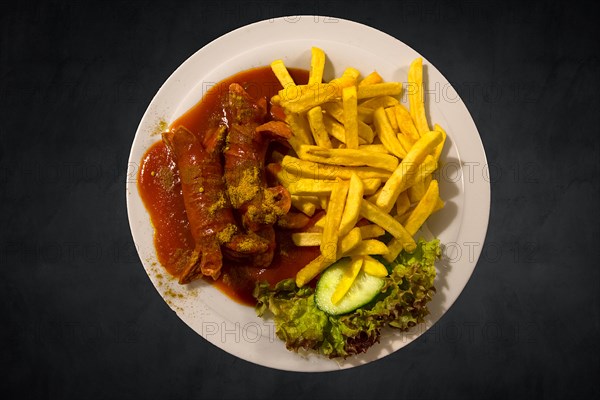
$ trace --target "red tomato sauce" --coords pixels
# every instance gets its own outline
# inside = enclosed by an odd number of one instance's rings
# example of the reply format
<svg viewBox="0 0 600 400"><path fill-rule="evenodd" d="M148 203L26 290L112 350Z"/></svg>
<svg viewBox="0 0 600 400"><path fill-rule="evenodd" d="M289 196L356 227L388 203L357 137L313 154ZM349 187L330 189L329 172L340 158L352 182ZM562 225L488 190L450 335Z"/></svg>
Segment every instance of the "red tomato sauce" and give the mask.
<svg viewBox="0 0 600 400"><path fill-rule="evenodd" d="M182 252L194 250L194 242L189 228L176 164L163 142L158 140L143 156L138 178L138 190L149 214L154 228L154 242L159 262L171 276L178 277L183 266L177 263ZM279 228L275 225L277 247L273 261L269 268L262 269L241 265L224 259L221 276L215 281L210 278L206 279L235 301L243 304L254 305L256 301L252 295L256 281L267 281L272 285L283 279L294 277L297 271L319 255L318 247L296 247L291 240L292 231ZM224 117L223 98L230 84L236 82L242 85L253 98L264 97L269 99L282 88L269 67L260 67L239 73L220 82L210 88L198 103L170 125L170 129L183 126L200 137L207 131L221 123ZM290 73L296 83L302 84L308 82L308 71L290 68ZM271 152L268 150L266 166Z"/></svg>

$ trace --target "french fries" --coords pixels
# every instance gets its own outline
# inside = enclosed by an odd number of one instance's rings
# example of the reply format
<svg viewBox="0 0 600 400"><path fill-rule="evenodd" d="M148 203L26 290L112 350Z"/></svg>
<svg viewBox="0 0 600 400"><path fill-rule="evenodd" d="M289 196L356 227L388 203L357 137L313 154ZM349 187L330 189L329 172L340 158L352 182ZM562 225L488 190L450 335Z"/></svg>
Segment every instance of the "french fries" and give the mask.
<svg viewBox="0 0 600 400"><path fill-rule="evenodd" d="M432 178L431 175L427 175L423 180L418 181L412 186L408 188L406 192L407 192L409 199L411 203L417 203L422 198L426 191Z"/></svg>
<svg viewBox="0 0 600 400"><path fill-rule="evenodd" d="M337 180L332 189L330 199L328 204L326 217L321 244L320 245L321 253L325 258L327 260L335 260L337 253L337 247L340 234L340 225L348 191L349 185L348 181Z"/></svg>
<svg viewBox="0 0 600 400"><path fill-rule="evenodd" d="M357 97L360 101L360 99L371 98L379 96L399 96L402 91L402 84L399 82L388 82L384 83L380 83L374 84L369 85L359 86L357 92Z"/></svg>
<svg viewBox="0 0 600 400"><path fill-rule="evenodd" d="M346 201L340 225L339 230L339 236L345 236L355 226L358 221L360 213L360 205L363 198L364 191L364 187L363 183L357 175L353 174L351 177Z"/></svg>
<svg viewBox="0 0 600 400"><path fill-rule="evenodd" d="M288 184L287 188L290 194L299 196L306 195L329 195L333 188L335 181L329 180L299 179ZM360 182L362 188L361 198L365 191L368 194L373 194L379 187L382 181L378 179L370 179L360 180L356 174L353 174Z"/></svg>
<svg viewBox="0 0 600 400"><path fill-rule="evenodd" d="M400 104L393 109L400 132L415 142L420 138L420 134L415 126L410 113L405 107Z"/></svg>
<svg viewBox="0 0 600 400"><path fill-rule="evenodd" d="M442 140L440 144L436 147L432 154L434 158L435 161L439 160L439 158L443 149L446 139L447 135L445 131L442 127L437 124L434 125L434 130L442 133Z"/></svg>
<svg viewBox="0 0 600 400"><path fill-rule="evenodd" d="M357 99L357 91L355 86L343 88L342 97L344 116L345 142L348 149L358 149L358 122Z"/></svg>
<svg viewBox="0 0 600 400"><path fill-rule="evenodd" d="M319 255L312 261L300 270L296 275L296 284L299 288L305 285L305 284L309 282L321 272L331 265L337 260L326 259L323 255Z"/></svg>
<svg viewBox="0 0 600 400"><path fill-rule="evenodd" d="M382 255L387 254L389 250L385 243L378 240L372 239L366 239L368 240L363 240L357 245L353 248L343 253L343 256L351 256L378 255Z"/></svg>
<svg viewBox="0 0 600 400"><path fill-rule="evenodd" d="M427 190L415 208L409 216L405 224L406 230L412 235L414 235L426 220L433 212L439 198L439 188L437 180L432 180Z"/></svg>
<svg viewBox="0 0 600 400"><path fill-rule="evenodd" d="M313 135L314 140L317 145L321 147L331 149L332 147L331 141L327 132L324 125L323 119L323 115L321 107L317 106L308 111L307 115L309 123L310 128Z"/></svg>
<svg viewBox="0 0 600 400"><path fill-rule="evenodd" d="M316 258L300 270L296 275L296 286L301 287L310 281L325 269L351 251L362 243L359 228L355 228L339 241L338 252L334 259L327 259L322 255L317 256Z"/></svg>
<svg viewBox="0 0 600 400"><path fill-rule="evenodd" d="M424 104L424 95L422 65L422 58L419 57L411 63L408 74L408 81L414 86L408 95L410 107L410 113L417 129L420 135L424 135L426 132L430 131L425 113Z"/></svg>
<svg viewBox="0 0 600 400"><path fill-rule="evenodd" d="M311 63L310 67L308 85L322 83L323 73L326 59L324 51L321 49L316 47L312 47L311 52Z"/></svg>
<svg viewBox="0 0 600 400"><path fill-rule="evenodd" d="M439 182L431 176L437 168L447 135L437 123L431 130L425 113L422 59L418 58L410 64L406 88L409 107L404 106L398 98L404 89L401 82L387 82L375 70L361 80L359 71L349 66L340 76L326 83L322 77L327 57L322 49L312 47L308 85L299 85L294 82L281 60L274 61L270 66L283 87L272 100L282 107L293 134L289 141L294 153L278 157L278 166L274 169L277 179L290 193L293 207L307 216L316 216L319 209L324 210L324 216L313 224L310 232L294 232L291 237L295 246L318 246L321 254L301 269L296 276L296 284L300 287L307 284L325 269L339 260L343 260L344 276L332 296L332 303L340 302L360 272L384 278L388 273L386 266L372 256L377 255L389 262L393 262L401 251L412 252L416 249L415 235L430 215L445 206L439 191Z"/></svg>
<svg viewBox="0 0 600 400"><path fill-rule="evenodd" d="M430 131L425 134L417 141L386 183L376 201L377 206L389 213L399 194L403 191L407 189L410 177L416 174L420 166L428 155L442 140L442 134L438 131Z"/></svg>
<svg viewBox="0 0 600 400"><path fill-rule="evenodd" d="M357 174L362 179L380 179L383 181L387 180L392 174L390 171L384 169L371 167L351 167L336 165L323 164L316 162L302 160L292 156L285 156L281 163L283 169L287 172L296 176L310 178L320 180L333 180L337 177L349 180L353 173Z"/></svg>
<svg viewBox="0 0 600 400"><path fill-rule="evenodd" d="M402 215L409 210L411 203L410 199L407 192L405 191L400 193L396 201L396 215Z"/></svg>
<svg viewBox="0 0 600 400"><path fill-rule="evenodd" d="M411 236L414 236L425 221L435 211L439 198L439 190L437 180L432 180L426 192L414 209L408 213L405 224L405 228ZM389 252L385 255L383 257L389 262L393 261L404 247L403 243L399 239L395 238L388 243ZM405 216L401 216L400 219L404 220Z"/></svg>
<svg viewBox="0 0 600 400"><path fill-rule="evenodd" d="M395 114L394 107L388 107L384 109L386 110L385 111L391 126L394 132L398 132L398 134L400 134L397 119Z"/></svg>
<svg viewBox="0 0 600 400"><path fill-rule="evenodd" d="M366 76L363 80L359 82L358 87L362 86L374 84L383 82L383 78L375 71L373 71L373 72Z"/></svg>
<svg viewBox="0 0 600 400"><path fill-rule="evenodd" d="M410 234L396 219L373 204L368 201L363 199L361 202L360 215L365 218L378 225L402 242L404 249L411 252L415 249L416 243Z"/></svg>
<svg viewBox="0 0 600 400"><path fill-rule="evenodd" d="M315 246L320 246L322 239L323 234L320 232L300 232L298 233L293 233L291 236L292 240L295 245L300 247Z"/></svg>
<svg viewBox="0 0 600 400"><path fill-rule="evenodd" d="M379 96L371 98L362 102L361 102L360 106L364 108L368 108L374 110L380 107L384 107L385 108L395 106L399 104L399 100L391 96L383 95L384 96Z"/></svg>
<svg viewBox="0 0 600 400"><path fill-rule="evenodd" d="M318 197L314 196L299 196L291 195L291 202L294 207L308 216L311 217L313 216L315 212L319 201Z"/></svg>
<svg viewBox="0 0 600 400"><path fill-rule="evenodd" d="M317 146L301 145L298 156L303 160L332 165L347 166L368 166L389 171L394 171L398 165L398 159L391 155L380 153L374 153L364 152L357 149L329 149Z"/></svg>
<svg viewBox="0 0 600 400"><path fill-rule="evenodd" d="M359 146L359 150L362 150L372 152L380 153L389 154L389 152L386 147L382 144L371 144L369 145L363 145Z"/></svg>
<svg viewBox="0 0 600 400"><path fill-rule="evenodd" d="M374 121L377 133L384 147L392 154L401 159L405 158L407 154L405 149L402 146L393 130L386 113L383 107L378 107L374 113Z"/></svg>
<svg viewBox="0 0 600 400"><path fill-rule="evenodd" d="M295 83L292 78L284 64L283 60L276 60L271 63L271 68L283 88L291 86L295 86Z"/></svg>
<svg viewBox="0 0 600 400"><path fill-rule="evenodd" d="M371 224L367 225L364 225L359 227L360 232L363 239L367 239L379 237L384 235L385 234L385 230L379 226L375 224Z"/></svg>

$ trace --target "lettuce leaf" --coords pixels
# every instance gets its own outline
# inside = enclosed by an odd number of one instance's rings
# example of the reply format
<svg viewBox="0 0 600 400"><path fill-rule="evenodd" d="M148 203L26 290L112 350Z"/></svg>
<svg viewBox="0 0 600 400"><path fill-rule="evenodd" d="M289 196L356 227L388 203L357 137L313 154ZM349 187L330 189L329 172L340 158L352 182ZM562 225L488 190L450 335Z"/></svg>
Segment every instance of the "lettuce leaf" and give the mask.
<svg viewBox="0 0 600 400"><path fill-rule="evenodd" d="M381 293L370 303L350 313L339 316L331 316L319 309L314 300L314 290L307 286L298 289L293 279L281 280L272 289L267 282L258 282L253 293L257 300L256 311L259 316L263 316L270 312L273 316L276 328L276 335L284 341L288 350L297 351L301 349L312 350L331 358L349 356L365 352L375 343L379 341L381 330L384 326L389 326L405 331L422 322L428 313L427 304L435 293L434 282L436 274L434 263L440 255L439 240L428 241L420 239L413 253L402 252L396 260L386 266L390 272Z"/></svg>

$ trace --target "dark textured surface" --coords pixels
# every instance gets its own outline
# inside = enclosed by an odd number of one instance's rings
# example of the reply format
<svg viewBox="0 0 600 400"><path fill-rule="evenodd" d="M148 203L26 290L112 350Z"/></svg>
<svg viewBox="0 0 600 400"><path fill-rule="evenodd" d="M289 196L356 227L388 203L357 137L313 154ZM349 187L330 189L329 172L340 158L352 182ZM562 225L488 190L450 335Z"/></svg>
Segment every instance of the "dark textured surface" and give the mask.
<svg viewBox="0 0 600 400"><path fill-rule="evenodd" d="M472 1L446 2L321 1L232 3L208 0L158 5L148 1L80 3L46 2L35 5L0 5L0 284L2 391L12 398L121 399L253 398L283 396L287 398L584 398L598 391L599 355L599 173L597 9L568 3L534 4L522 1L488 7ZM492 208L486 246L474 274L457 302L433 329L401 351L367 366L337 373L299 374L261 368L224 353L187 328L154 291L136 255L127 223L124 189L128 153L138 122L157 89L179 64L208 42L241 25L283 14L329 14L369 24L400 39L428 58L454 84L467 105L480 131L492 173Z"/></svg>

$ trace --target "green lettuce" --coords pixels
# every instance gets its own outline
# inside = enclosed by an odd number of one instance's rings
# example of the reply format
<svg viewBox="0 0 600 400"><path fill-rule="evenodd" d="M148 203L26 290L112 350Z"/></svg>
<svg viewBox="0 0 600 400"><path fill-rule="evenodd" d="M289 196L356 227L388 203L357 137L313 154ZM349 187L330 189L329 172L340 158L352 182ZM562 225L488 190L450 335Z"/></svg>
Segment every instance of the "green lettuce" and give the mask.
<svg viewBox="0 0 600 400"><path fill-rule="evenodd" d="M276 328L276 335L284 342L289 350L297 351L301 349L312 350L331 358L346 357L364 352L379 340L382 327L389 326L405 331L423 321L428 312L427 304L435 293L434 282L436 274L434 263L440 255L439 240L426 241L419 239L416 250L412 253L402 252L395 261L386 265L389 272L381 292L372 302L350 313L339 316L331 316L319 309L314 300L314 289L307 286L298 289L293 279L281 280L272 289L267 282L258 282L253 293L257 300L256 311L259 316L263 316L270 312L273 316Z"/></svg>

